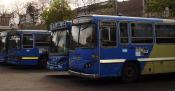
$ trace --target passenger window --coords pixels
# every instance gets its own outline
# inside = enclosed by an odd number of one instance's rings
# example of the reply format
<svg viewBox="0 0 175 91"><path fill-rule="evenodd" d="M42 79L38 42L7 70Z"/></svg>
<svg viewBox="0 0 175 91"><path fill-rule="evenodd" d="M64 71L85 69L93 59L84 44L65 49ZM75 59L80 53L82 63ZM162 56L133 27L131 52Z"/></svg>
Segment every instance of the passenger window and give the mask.
<svg viewBox="0 0 175 91"><path fill-rule="evenodd" d="M121 23L119 24L120 28L120 42L123 43L128 43L128 23Z"/></svg>
<svg viewBox="0 0 175 91"><path fill-rule="evenodd" d="M175 25L157 25L155 26L156 36L156 42L159 43L175 43Z"/></svg>
<svg viewBox="0 0 175 91"><path fill-rule="evenodd" d="M116 46L116 22L101 22L101 39L102 47L111 47Z"/></svg>
<svg viewBox="0 0 175 91"><path fill-rule="evenodd" d="M133 23L131 24L132 38L132 43L153 43L153 28L152 24L142 23Z"/></svg>

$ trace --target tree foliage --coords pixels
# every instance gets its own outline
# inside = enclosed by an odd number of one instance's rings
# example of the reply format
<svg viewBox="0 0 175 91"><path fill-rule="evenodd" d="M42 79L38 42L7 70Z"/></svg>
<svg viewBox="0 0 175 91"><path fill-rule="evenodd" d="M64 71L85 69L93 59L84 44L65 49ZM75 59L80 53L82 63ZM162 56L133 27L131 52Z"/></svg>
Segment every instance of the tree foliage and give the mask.
<svg viewBox="0 0 175 91"><path fill-rule="evenodd" d="M175 0L148 0L147 5L147 7L146 11L149 12L161 13L164 12L166 7L168 7L170 10L171 16L175 16Z"/></svg>
<svg viewBox="0 0 175 91"><path fill-rule="evenodd" d="M48 27L50 24L51 23L58 21L68 20L72 19L75 15L74 12L73 12L68 4L69 3L65 0L53 0L53 1L48 9L44 10L42 14L42 17L45 21Z"/></svg>
<svg viewBox="0 0 175 91"><path fill-rule="evenodd" d="M39 9L37 9L35 3L33 2L29 2L28 4L27 2L26 14L29 14L32 19L32 22L35 23L36 23L37 19L38 21L39 15Z"/></svg>

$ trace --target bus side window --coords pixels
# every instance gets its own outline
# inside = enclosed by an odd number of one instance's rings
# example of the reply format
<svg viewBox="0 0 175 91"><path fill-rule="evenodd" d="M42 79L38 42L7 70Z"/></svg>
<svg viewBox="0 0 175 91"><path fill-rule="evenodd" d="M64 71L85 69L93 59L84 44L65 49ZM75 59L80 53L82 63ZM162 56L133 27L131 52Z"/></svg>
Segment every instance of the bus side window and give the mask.
<svg viewBox="0 0 175 91"><path fill-rule="evenodd" d="M133 23L131 24L132 38L132 43L140 43L138 44L142 43L140 44L147 43L153 43L153 28L152 24L144 23Z"/></svg>
<svg viewBox="0 0 175 91"><path fill-rule="evenodd" d="M157 25L155 26L156 36L156 42L159 43L175 43L175 25Z"/></svg>
<svg viewBox="0 0 175 91"><path fill-rule="evenodd" d="M120 43L128 43L128 23L123 23L125 22L119 24L120 28Z"/></svg>
<svg viewBox="0 0 175 91"><path fill-rule="evenodd" d="M101 41L102 45L101 43L102 47L115 47L116 45L116 22L101 22Z"/></svg>

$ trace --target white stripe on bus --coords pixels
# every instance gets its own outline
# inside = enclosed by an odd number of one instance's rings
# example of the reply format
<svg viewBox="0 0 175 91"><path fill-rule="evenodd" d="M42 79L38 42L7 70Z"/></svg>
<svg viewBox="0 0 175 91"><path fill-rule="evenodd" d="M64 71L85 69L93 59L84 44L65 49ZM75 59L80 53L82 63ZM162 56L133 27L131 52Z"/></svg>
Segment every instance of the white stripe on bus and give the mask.
<svg viewBox="0 0 175 91"><path fill-rule="evenodd" d="M164 61L167 60L165 61L171 60L169 61L174 60L175 60L175 57L164 57L160 58L142 58L136 59L140 62L144 62L155 61ZM121 63L126 61L126 59L110 59L106 60L100 60L100 63Z"/></svg>
<svg viewBox="0 0 175 91"><path fill-rule="evenodd" d="M163 61L168 60L166 61L171 60L175 60L175 57L161 57L159 58L140 58L137 60L141 62L146 61Z"/></svg>
<svg viewBox="0 0 175 91"><path fill-rule="evenodd" d="M118 63L125 62L127 60L125 59L110 59L108 60L100 60L100 63Z"/></svg>

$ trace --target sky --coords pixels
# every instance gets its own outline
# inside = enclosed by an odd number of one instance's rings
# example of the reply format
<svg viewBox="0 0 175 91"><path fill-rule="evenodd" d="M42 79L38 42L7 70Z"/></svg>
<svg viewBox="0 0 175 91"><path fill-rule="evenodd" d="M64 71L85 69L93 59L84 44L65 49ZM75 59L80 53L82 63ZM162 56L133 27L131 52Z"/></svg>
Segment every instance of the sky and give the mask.
<svg viewBox="0 0 175 91"><path fill-rule="evenodd" d="M39 3L44 2L50 2L50 0L0 0L0 10L4 10L11 11L15 9L17 5L18 6L22 6L21 7L27 3L27 2L34 1ZM71 8L73 9L77 7L78 6L83 6L82 0L67 0L71 3L70 4ZM98 0L96 1L101 2L105 1L107 0ZM79 1L77 2L79 2L79 4L75 4L75 2ZM85 2L86 4L88 0L84 0ZM122 0L117 0L120 1L124 1Z"/></svg>
<svg viewBox="0 0 175 91"><path fill-rule="evenodd" d="M4 10L11 11L15 9L16 9L17 5L20 9L21 8L27 3L33 1L40 3L43 2L49 2L49 0L0 0L0 10Z"/></svg>

